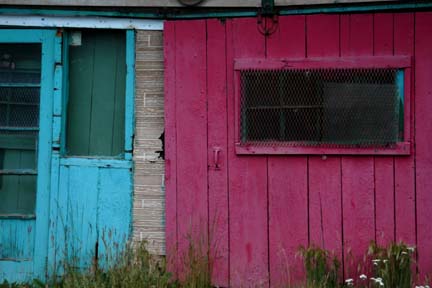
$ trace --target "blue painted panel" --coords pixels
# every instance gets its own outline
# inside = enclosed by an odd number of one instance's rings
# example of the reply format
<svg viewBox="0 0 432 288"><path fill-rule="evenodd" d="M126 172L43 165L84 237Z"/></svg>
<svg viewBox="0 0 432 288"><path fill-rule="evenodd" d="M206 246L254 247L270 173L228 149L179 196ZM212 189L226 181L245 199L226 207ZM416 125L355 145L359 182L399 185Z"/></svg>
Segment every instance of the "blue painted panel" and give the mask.
<svg viewBox="0 0 432 288"><path fill-rule="evenodd" d="M68 190L67 214L67 227L65 227L68 244L68 260L79 267L90 267L95 253L95 247L97 240L97 220L98 198L98 184L99 173L98 168L92 167L75 167L73 166L69 168Z"/></svg>
<svg viewBox="0 0 432 288"><path fill-rule="evenodd" d="M132 162L130 161L124 160L96 158L76 158L70 157L72 158L61 158L60 163L61 165L68 166L94 167L107 168L124 168L128 169L132 168Z"/></svg>
<svg viewBox="0 0 432 288"><path fill-rule="evenodd" d="M33 270L33 261L22 261L18 262L14 261L0 261L0 279L7 279L9 283L20 282L28 282L34 279Z"/></svg>
<svg viewBox="0 0 432 288"><path fill-rule="evenodd" d="M67 165L62 163L64 159L58 159L60 166L58 175L53 168L53 177L57 177L58 185L53 178L52 189L58 189L58 193L52 192L52 210L57 211L51 213L51 218L54 223L49 231L53 242L50 246L49 269L49 274L62 273L63 260L80 268L89 268L96 255L96 245L98 245L100 263L104 264L107 256L111 257L123 248L130 235L132 204L132 174L130 168L119 168L91 166L92 162L78 161L81 165ZM56 160L56 153L53 154L53 164Z"/></svg>
<svg viewBox="0 0 432 288"><path fill-rule="evenodd" d="M100 177L99 181L100 185L98 209L98 218L97 216L99 235L99 260L102 265L107 265L106 260L113 260L118 253L122 251L129 238L131 227L132 197L132 176L129 169L119 169L101 168L99 173Z"/></svg>
<svg viewBox="0 0 432 288"><path fill-rule="evenodd" d="M10 260L19 261L30 260L33 258L34 240L35 232L34 234L35 220L7 219L0 219L0 225L1 229L0 238L0 261L5 260Z"/></svg>
<svg viewBox="0 0 432 288"><path fill-rule="evenodd" d="M134 114L135 82L135 30L128 30L126 33L126 83L125 122L125 160L132 160L132 155L134 132Z"/></svg>
<svg viewBox="0 0 432 288"><path fill-rule="evenodd" d="M38 171L37 194L35 214L36 214L34 260L33 277L42 279L45 277L48 249L49 212L50 208L51 161L52 141L52 122L53 106L52 102L53 96L54 68L54 61L55 37L60 37L56 34L56 30L45 30L41 32L43 36L42 51L42 73L41 84L40 107L40 125L38 149Z"/></svg>
<svg viewBox="0 0 432 288"><path fill-rule="evenodd" d="M42 60L40 94L40 126L38 146L38 163L37 167L38 173L35 216L36 220L2 219L0 225L3 256L12 258L18 261L0 261L0 283L5 279L11 282L27 280L33 278L44 278L46 270L48 243L48 230L49 224L51 171L52 123L52 109L54 70L54 48L60 45L60 39L54 40L62 35L56 35L56 30L32 30L22 29L18 30L2 29L0 33L0 43L42 43Z"/></svg>

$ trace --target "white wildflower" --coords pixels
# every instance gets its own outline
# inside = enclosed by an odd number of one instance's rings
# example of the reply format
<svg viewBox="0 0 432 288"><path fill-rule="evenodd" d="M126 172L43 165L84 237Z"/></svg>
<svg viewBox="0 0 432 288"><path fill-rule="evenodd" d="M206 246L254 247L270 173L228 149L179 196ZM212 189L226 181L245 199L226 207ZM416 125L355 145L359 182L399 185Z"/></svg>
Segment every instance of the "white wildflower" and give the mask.
<svg viewBox="0 0 432 288"><path fill-rule="evenodd" d="M347 285L348 286L352 286L355 284L353 282L354 280L350 278L348 279L346 279L345 282Z"/></svg>
<svg viewBox="0 0 432 288"><path fill-rule="evenodd" d="M362 280L368 279L366 278L368 277L364 274L362 274L358 277Z"/></svg>
<svg viewBox="0 0 432 288"><path fill-rule="evenodd" d="M372 260L373 264L373 265L378 266L378 263L382 260L378 259L374 259Z"/></svg>
<svg viewBox="0 0 432 288"><path fill-rule="evenodd" d="M382 278L378 277L379 278L375 278L371 277L370 279L374 281L374 283L379 284L382 288L384 285L384 284L382 280Z"/></svg>
<svg viewBox="0 0 432 288"><path fill-rule="evenodd" d="M415 247L407 247L407 250L411 252L414 252L415 251ZM424 286L427 288L428 286L429 285Z"/></svg>
<svg viewBox="0 0 432 288"><path fill-rule="evenodd" d="M384 258L383 263L387 263L388 261L388 259L385 259Z"/></svg>
<svg viewBox="0 0 432 288"><path fill-rule="evenodd" d="M408 255L408 253L404 251L402 251L401 254L404 255Z"/></svg>
<svg viewBox="0 0 432 288"><path fill-rule="evenodd" d="M426 288L423 286L415 286L415 288Z"/></svg>

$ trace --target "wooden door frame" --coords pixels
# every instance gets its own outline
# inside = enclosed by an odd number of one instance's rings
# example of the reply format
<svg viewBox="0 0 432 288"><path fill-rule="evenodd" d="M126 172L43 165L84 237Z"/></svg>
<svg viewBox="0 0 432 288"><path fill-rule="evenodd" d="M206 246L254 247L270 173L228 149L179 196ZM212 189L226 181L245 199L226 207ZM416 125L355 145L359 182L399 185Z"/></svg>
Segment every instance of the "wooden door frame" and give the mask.
<svg viewBox="0 0 432 288"><path fill-rule="evenodd" d="M58 35L56 30L40 29L2 29L0 35L0 43L16 43L25 44L36 43L41 44L42 49L41 54L41 77L39 123L38 148L38 155L37 168L38 172L35 214L36 215L33 263L25 263L9 261L0 261L0 270L10 271L12 272L26 269L25 274L34 278L44 278L46 267L46 263L48 244L48 234L49 222L51 157L53 100L55 52L59 48L57 38L62 39ZM27 267L19 267L23 265Z"/></svg>

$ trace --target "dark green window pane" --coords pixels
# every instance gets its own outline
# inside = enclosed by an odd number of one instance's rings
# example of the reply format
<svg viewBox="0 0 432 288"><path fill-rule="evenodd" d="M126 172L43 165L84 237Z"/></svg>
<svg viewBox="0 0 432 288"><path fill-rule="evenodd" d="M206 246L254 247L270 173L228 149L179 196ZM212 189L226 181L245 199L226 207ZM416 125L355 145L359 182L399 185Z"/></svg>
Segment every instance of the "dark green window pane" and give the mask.
<svg viewBox="0 0 432 288"><path fill-rule="evenodd" d="M0 44L0 51L0 200L0 214L33 214L35 207L37 175L37 140L39 128L39 118L41 55L41 44Z"/></svg>
<svg viewBox="0 0 432 288"><path fill-rule="evenodd" d="M125 86L126 73L125 52L125 31L99 31L83 30L81 46L69 46L69 94L68 98L66 148L68 155L79 156L121 156L124 150Z"/></svg>

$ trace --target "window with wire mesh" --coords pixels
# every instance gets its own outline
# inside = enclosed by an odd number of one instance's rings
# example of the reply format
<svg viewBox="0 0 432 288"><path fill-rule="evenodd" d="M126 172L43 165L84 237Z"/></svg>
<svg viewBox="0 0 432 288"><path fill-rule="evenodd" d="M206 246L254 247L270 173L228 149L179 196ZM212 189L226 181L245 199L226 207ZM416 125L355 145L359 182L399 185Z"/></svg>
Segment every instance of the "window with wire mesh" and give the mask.
<svg viewBox="0 0 432 288"><path fill-rule="evenodd" d="M240 137L241 144L267 145L316 146L380 146L389 147L402 140L403 130L403 99L400 84L403 77L403 70L395 69L300 69L278 70L259 70L253 69L240 71Z"/></svg>

